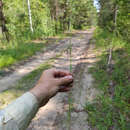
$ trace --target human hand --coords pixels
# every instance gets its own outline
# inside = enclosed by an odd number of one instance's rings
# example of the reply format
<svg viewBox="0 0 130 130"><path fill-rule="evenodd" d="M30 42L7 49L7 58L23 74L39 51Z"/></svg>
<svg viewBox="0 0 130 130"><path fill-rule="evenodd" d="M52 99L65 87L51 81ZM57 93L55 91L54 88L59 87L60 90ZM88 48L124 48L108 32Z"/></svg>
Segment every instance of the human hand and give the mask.
<svg viewBox="0 0 130 130"><path fill-rule="evenodd" d="M40 104L41 105L45 105L51 97L55 96L57 93L58 92L66 92L70 90L72 86L73 80L72 74L67 71L54 69L51 69L44 71L43 74L42 74L40 79L34 88L31 90L29 91L34 95L35 95L38 100L38 101Z"/></svg>

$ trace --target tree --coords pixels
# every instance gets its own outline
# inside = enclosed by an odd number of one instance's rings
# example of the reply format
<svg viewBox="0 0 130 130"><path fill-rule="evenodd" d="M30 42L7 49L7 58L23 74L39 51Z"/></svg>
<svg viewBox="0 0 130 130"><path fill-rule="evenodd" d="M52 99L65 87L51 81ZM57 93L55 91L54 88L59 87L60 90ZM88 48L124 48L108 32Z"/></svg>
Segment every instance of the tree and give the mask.
<svg viewBox="0 0 130 130"><path fill-rule="evenodd" d="M69 30L72 28L77 29L81 29L85 27L83 26L90 26L95 22L93 17L95 17L96 11L96 10L93 5L93 0L77 0L79 1L71 0L30 0L22 0L24 1L19 0L15 1L9 0L4 0L3 12L6 18L6 22L5 24L8 31L11 36L11 38L15 40L17 39L21 41L21 39L25 40L26 39L41 37L45 36L54 35L58 33L62 33L64 31ZM30 7L31 4L31 9Z"/></svg>
<svg viewBox="0 0 130 130"><path fill-rule="evenodd" d="M95 22L97 11L96 13L96 9L93 4L93 0L80 0L76 1L73 5L73 20L74 28L78 29L82 29L83 26L90 26L94 24L95 24L96 20Z"/></svg>
<svg viewBox="0 0 130 130"><path fill-rule="evenodd" d="M112 32L113 32L114 29L115 31L115 27L118 34L122 35L124 39L129 40L130 40L129 33L130 35L130 24L129 20L130 22L129 11L129 0L108 0L110 1L106 0L100 0L98 1L100 6L99 18L98 20L99 26Z"/></svg>
<svg viewBox="0 0 130 130"><path fill-rule="evenodd" d="M7 41L9 41L9 34L8 30L6 26L6 22L3 12L3 4L2 0L0 0L0 24L2 31L3 35L5 35Z"/></svg>
<svg viewBox="0 0 130 130"><path fill-rule="evenodd" d="M28 10L29 17L30 25L30 29L33 34L33 32L32 19L31 12L30 4L30 0L27 0Z"/></svg>

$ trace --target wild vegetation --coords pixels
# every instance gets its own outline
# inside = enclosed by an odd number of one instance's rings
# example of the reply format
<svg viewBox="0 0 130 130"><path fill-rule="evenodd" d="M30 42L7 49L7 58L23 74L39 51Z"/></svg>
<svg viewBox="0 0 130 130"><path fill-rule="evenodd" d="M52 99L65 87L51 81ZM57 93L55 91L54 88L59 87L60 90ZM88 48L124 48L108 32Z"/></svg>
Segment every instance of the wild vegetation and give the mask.
<svg viewBox="0 0 130 130"><path fill-rule="evenodd" d="M0 19L1 23L0 27L1 31L0 36L0 67L1 69L22 59L33 55L35 52L40 50L40 48L45 47L44 44L32 44L31 40L35 39L39 39L42 40L50 36L54 36L58 34L62 34L63 32L67 30L78 29L82 29L88 26L89 26L93 25L95 18L93 21L93 17L96 16L96 9L93 5L93 0L80 0L76 1L70 0L25 0L21 1L21 0L14 1L8 0L4 1L0 0Z"/></svg>
<svg viewBox="0 0 130 130"><path fill-rule="evenodd" d="M87 101L85 108L86 111L89 115L89 121L91 125L99 130L125 130L130 129L130 124L129 126L130 118L130 51L130 19L129 4L129 0L96 0L98 5L97 4L98 11L93 5L93 0L22 0L18 0L14 1L10 0L6 0L4 1L0 0L0 71L4 68L9 66L19 61L27 58L33 55L38 51L47 46L48 46L46 39L53 36L57 36L61 38L65 36L63 32L70 31L77 29L83 29L85 30L91 27L95 26L95 30L94 35L92 41L96 46L96 51L100 52L98 56L100 60L96 64L95 66L90 69L90 73L92 73L95 80L95 87L100 90L100 94L95 101L91 104ZM3 93L0 96L2 100L2 105L5 105L9 102L28 90L27 86L33 87L33 86L41 73L41 71L53 66L48 62L41 67L31 73L27 76L20 80L16 86L12 89L7 90ZM33 42L35 40L41 41L37 43ZM71 52L71 46L70 48L70 54ZM72 66L70 65L70 71ZM68 115L70 116L70 112Z"/></svg>
<svg viewBox="0 0 130 130"><path fill-rule="evenodd" d="M129 45L130 39L129 33L130 29L130 22L128 0L108 0L110 1L105 0L106 1L102 0L99 1L100 9L98 20L98 24L99 26L96 30L94 36L95 41L96 45L96 49L101 52L99 56L101 58L98 62L95 67L91 68L90 71L93 75L96 81L96 83L95 87L99 89L100 89L101 93L98 97L93 104L91 104L87 103L86 107L86 111L88 111L89 115L89 120L92 126L94 126L100 130L109 130L107 129L114 130L126 130L130 128L129 122L130 120L129 115L130 117L130 110L129 112L130 106L130 61L130 43Z"/></svg>

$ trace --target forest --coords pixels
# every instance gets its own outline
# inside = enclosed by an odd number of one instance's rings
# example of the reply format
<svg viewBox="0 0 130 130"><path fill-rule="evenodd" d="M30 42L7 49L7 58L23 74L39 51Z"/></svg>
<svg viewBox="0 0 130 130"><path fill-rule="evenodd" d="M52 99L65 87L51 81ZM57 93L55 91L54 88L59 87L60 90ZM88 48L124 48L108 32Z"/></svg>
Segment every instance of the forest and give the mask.
<svg viewBox="0 0 130 130"><path fill-rule="evenodd" d="M29 1L23 0L12 1L6 0L8 1L1 1L0 16L1 22L1 41L0 48L9 48L1 51L2 55L0 59L0 66L1 68L5 66L7 66L27 56L34 54L34 52L40 50L38 49L42 47L40 45L28 44L23 44L26 42L33 39L42 39L49 36L54 36L58 34L62 34L64 31L74 29L72 28L77 29L83 28L87 26L91 26L95 21L96 17L94 20L93 17L96 16L96 8L93 7L93 1L91 0L86 1L86 0L77 1L69 0L48 0L50 1L44 0L33 0ZM26 50L26 55L24 55L24 49L28 49ZM84 4L87 3L87 6ZM30 8L31 5L31 10ZM12 50L13 52L10 51ZM18 55L17 53L18 50Z"/></svg>
<svg viewBox="0 0 130 130"><path fill-rule="evenodd" d="M96 130L126 130L130 129L130 75L130 0L14 0L16 1L8 0L0 0L0 109L4 108L11 102L34 86L40 76L42 71L55 66L59 63L61 69L66 68L65 64L69 64L69 71L75 71L74 75L78 75L73 77L78 77L79 86L83 86L80 78L80 74L86 75L91 74L94 80L92 85L100 94L91 102L85 99L85 103L81 111L87 113L86 120L86 125L87 125ZM86 48L85 54L88 56L87 52L93 45L92 54L94 54L96 59L92 67L89 67L89 61L83 61L88 71L85 74L84 67L77 67L79 63L75 61L78 59L83 59L81 55ZM66 118L69 125L72 125L72 129L70 129L71 127L66 128L66 130L72 130L75 129L72 124L73 120L72 114L75 109L74 105L76 101L73 101L73 92L75 96L79 92L75 90L68 96L69 109ZM22 74L23 70L30 65L39 57L41 58L34 68ZM14 85L15 77L17 81ZM84 84L88 85L87 80ZM89 57L88 59L93 59L93 57ZM37 128L32 130L41 130ZM74 84L75 86L76 79L75 78ZM62 58L64 61L60 62ZM86 44L83 44L85 40ZM80 56L80 51L82 52ZM62 128L57 129L62 130Z"/></svg>

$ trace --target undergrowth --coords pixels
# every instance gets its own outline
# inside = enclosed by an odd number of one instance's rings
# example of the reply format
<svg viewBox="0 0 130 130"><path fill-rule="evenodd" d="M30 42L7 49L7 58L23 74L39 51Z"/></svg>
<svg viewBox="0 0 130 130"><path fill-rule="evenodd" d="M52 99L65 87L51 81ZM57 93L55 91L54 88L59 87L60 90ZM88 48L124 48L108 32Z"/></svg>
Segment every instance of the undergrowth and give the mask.
<svg viewBox="0 0 130 130"><path fill-rule="evenodd" d="M0 69L5 68L3 67L7 67L12 64L16 63L16 62L29 57L36 53L36 52L42 50L40 49L45 47L45 44L43 43L37 43L39 44L31 43L21 43L23 44L14 45L10 45L0 48Z"/></svg>
<svg viewBox="0 0 130 130"><path fill-rule="evenodd" d="M96 41L96 48L102 52L100 56L100 59L95 66L90 69L90 71L95 79L95 87L99 89L100 89L101 93L100 94L94 102L93 104L87 103L85 107L89 115L89 121L91 125L99 130L126 130L130 129L130 123L129 125L130 119L130 61L130 46L127 42L122 40L122 38L118 37L116 37L112 34L106 31L100 30L98 29L95 33L94 39L95 37ZM112 54L112 58L110 66L107 65L109 52L108 53L108 49L111 45L113 49Z"/></svg>

